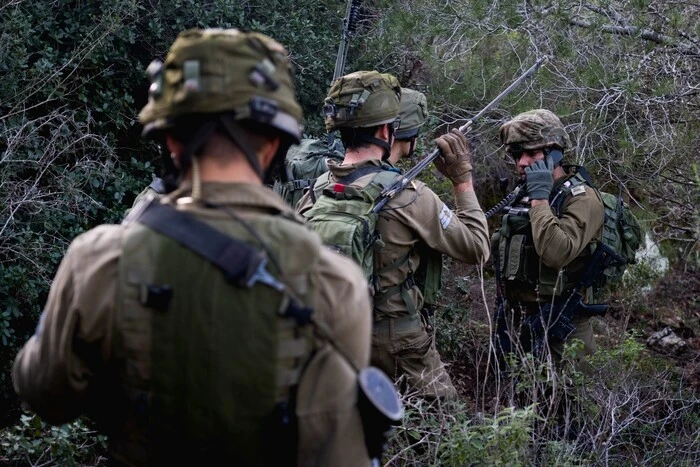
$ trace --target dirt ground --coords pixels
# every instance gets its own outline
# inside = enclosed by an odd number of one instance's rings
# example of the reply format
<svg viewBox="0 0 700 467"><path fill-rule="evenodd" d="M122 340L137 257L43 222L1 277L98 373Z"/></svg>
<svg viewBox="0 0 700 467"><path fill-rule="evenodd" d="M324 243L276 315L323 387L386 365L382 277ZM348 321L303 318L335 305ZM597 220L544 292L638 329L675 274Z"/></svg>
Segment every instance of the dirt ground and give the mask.
<svg viewBox="0 0 700 467"><path fill-rule="evenodd" d="M611 292L609 313L594 326L597 341L602 345L621 341L633 332L637 339L645 342L653 334L668 327L685 343L681 351L670 352L649 346L650 351L661 357L673 362L696 390L700 393L700 267L681 262L676 264L642 296L630 296L630 291L621 288ZM485 268L483 286L478 268L460 263L447 264L443 279L442 306L438 312L452 308L468 310L463 326L485 328L490 320L488 311L492 312L495 301L495 283L490 265ZM458 390L469 399L479 389L474 386L480 378L474 376L486 373L486 361L482 347L487 346L488 342L482 332L472 342L466 342L462 355L477 355L481 357L452 359L447 355L444 360L449 366L449 371ZM466 331L467 335L474 336L473 332Z"/></svg>

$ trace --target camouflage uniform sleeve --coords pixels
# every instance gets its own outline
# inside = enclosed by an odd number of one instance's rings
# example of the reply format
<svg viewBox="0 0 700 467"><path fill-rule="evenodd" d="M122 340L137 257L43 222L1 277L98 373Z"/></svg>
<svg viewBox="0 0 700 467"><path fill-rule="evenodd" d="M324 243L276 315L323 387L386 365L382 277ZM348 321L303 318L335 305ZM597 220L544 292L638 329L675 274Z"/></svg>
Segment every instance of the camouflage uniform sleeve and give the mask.
<svg viewBox="0 0 700 467"><path fill-rule="evenodd" d="M358 267L350 260L324 248L320 256L320 266L312 278L312 285L318 292L314 301L314 313L317 320L326 325L335 344L347 358L343 356L328 343L323 343L307 366L300 382L297 399L297 414L299 418L299 465L305 466L348 465L356 466L369 465L369 459L365 445L361 419L357 404L358 389L357 374L347 359L357 368L361 369L369 366L371 330L371 308L367 284Z"/></svg>
<svg viewBox="0 0 700 467"><path fill-rule="evenodd" d="M560 269L570 263L582 253L584 249L596 236L600 236L601 228L603 223L604 209L602 202L594 190L589 187L585 187L585 193L568 196L562 206L562 216L558 219L548 204L543 204L532 207L530 214L534 244L537 253L546 265L554 269Z"/></svg>
<svg viewBox="0 0 700 467"><path fill-rule="evenodd" d="M83 411L82 403L90 387L91 378L99 369L99 364L110 357L111 322L116 294L118 249L119 241L115 236L118 228L114 226L102 226L75 239L69 248L56 274L38 328L17 355L13 368L13 380L15 391L39 416L49 423L60 424L73 419Z"/></svg>
<svg viewBox="0 0 700 467"><path fill-rule="evenodd" d="M490 245L487 222L474 192L456 193L456 213L447 207L433 191L423 183L416 183L416 193L411 193L412 190L404 190L401 198L390 204L393 209L388 216L396 216L403 223L413 229L422 240L431 248L460 261L471 264L479 264L485 262L489 257ZM404 207L400 207L402 199L408 199L408 196L415 197L415 201L407 203Z"/></svg>

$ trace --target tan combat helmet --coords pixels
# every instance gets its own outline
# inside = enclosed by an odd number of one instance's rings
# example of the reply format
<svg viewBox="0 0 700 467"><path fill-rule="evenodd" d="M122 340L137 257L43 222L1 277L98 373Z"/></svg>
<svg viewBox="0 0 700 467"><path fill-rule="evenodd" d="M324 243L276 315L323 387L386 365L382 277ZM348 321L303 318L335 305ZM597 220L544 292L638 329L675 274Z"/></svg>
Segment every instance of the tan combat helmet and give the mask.
<svg viewBox="0 0 700 467"><path fill-rule="evenodd" d="M409 140L417 136L421 127L425 124L428 116L427 103L426 96L421 92L406 88L401 88L400 116L400 124L395 136L397 140Z"/></svg>
<svg viewBox="0 0 700 467"><path fill-rule="evenodd" d="M559 118L549 110L543 109L538 109L521 113L500 127L500 136L502 143L506 145L506 150L510 155L515 156L524 151L546 148L556 148L563 151L571 147L571 142L567 133Z"/></svg>
<svg viewBox="0 0 700 467"><path fill-rule="evenodd" d="M359 71L344 76L336 80L331 87L324 102L324 111L326 130L331 131L341 128L355 128L368 127L397 122L400 110L401 88L398 81L393 75L380 73L376 71Z"/></svg>

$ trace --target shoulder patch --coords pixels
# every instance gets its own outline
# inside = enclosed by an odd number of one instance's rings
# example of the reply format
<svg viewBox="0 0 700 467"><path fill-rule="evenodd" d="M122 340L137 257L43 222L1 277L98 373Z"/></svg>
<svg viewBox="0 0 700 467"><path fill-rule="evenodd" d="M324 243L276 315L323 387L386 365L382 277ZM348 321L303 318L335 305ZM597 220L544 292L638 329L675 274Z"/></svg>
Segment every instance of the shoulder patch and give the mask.
<svg viewBox="0 0 700 467"><path fill-rule="evenodd" d="M453 216L453 212L443 203L442 209L439 216L440 223L443 230L447 228L451 221Z"/></svg>
<svg viewBox="0 0 700 467"><path fill-rule="evenodd" d="M585 193L585 186L583 185L579 185L571 189L571 195L574 196L579 195Z"/></svg>

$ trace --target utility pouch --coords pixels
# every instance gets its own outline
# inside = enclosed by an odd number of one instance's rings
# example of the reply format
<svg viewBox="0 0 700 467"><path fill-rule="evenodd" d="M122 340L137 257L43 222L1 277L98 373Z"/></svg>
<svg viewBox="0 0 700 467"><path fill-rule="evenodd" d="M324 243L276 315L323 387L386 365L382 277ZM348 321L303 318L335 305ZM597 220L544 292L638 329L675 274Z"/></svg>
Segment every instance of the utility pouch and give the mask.
<svg viewBox="0 0 700 467"><path fill-rule="evenodd" d="M525 261L524 254L524 249L525 235L517 234L512 237L508 250L507 259L507 265L505 271L505 276L507 280L526 280L526 271L523 270Z"/></svg>
<svg viewBox="0 0 700 467"><path fill-rule="evenodd" d="M376 367L369 367L360 371L358 378L359 393L358 405L363 425L365 442L370 458L375 459L380 459L386 447L388 440L395 428L400 422L404 414L404 408L394 384L389 377Z"/></svg>

